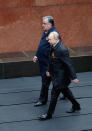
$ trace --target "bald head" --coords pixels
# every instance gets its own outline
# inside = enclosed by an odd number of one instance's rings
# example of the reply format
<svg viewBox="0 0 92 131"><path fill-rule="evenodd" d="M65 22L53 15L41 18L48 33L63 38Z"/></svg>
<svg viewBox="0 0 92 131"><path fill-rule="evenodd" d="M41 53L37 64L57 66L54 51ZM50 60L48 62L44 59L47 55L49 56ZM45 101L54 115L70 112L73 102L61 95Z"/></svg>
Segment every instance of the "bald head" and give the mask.
<svg viewBox="0 0 92 131"><path fill-rule="evenodd" d="M59 41L59 34L56 32L54 31L50 33L48 37L49 41L50 44L53 45L58 43Z"/></svg>
<svg viewBox="0 0 92 131"><path fill-rule="evenodd" d="M49 36L50 37L52 37L54 39L59 39L59 34L56 32L54 31L50 33Z"/></svg>

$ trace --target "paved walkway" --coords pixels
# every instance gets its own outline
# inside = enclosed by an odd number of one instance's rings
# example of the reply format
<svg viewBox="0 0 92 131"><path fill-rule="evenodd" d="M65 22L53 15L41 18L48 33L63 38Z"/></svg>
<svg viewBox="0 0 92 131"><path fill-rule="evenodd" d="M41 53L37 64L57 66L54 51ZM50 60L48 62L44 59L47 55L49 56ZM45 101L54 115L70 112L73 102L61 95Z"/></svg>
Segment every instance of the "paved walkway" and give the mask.
<svg viewBox="0 0 92 131"><path fill-rule="evenodd" d="M58 100L57 106L55 112L54 116L53 114L53 119L45 121L39 121L37 117L47 111L48 105L49 105L49 101L48 101L47 105L40 107L34 107L34 103L37 99L39 96L40 91L41 79L38 75L38 77L26 77L11 79L6 79L0 80L0 131L92 131L92 72L86 72L82 73L77 74L80 81L78 85L76 85L72 83L70 86L70 88L81 105L82 110L78 113L74 113L68 114L64 112L68 109L71 108L71 104L68 100L64 101L62 101ZM50 93L52 85L50 86L49 95L49 99L50 101Z"/></svg>

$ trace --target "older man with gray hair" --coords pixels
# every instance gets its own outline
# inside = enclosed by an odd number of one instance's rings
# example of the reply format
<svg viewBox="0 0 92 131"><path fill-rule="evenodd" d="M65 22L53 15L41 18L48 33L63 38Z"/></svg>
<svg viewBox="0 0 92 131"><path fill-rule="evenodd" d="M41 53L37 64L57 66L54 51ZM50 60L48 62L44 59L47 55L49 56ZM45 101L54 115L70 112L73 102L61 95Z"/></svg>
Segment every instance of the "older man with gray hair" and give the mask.
<svg viewBox="0 0 92 131"><path fill-rule="evenodd" d="M40 68L40 72L42 79L42 85L40 93L40 95L39 99L34 106L41 106L47 103L48 97L48 92L49 86L51 82L51 77L46 76L46 72L48 68L49 58L50 48L50 44L48 42L48 36L51 32L55 31L58 32L55 27L54 24L54 20L52 16L46 16L42 18L42 24L43 32L38 48L36 53L33 59L34 62L38 62L36 61L38 60ZM59 34L59 39L61 39L60 36Z"/></svg>

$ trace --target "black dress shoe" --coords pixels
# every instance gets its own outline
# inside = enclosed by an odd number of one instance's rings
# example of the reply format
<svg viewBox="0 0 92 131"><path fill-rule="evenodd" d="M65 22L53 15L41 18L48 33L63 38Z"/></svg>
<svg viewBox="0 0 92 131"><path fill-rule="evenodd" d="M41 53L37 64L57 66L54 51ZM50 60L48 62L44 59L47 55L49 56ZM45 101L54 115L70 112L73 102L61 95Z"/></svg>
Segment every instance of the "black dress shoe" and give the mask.
<svg viewBox="0 0 92 131"><path fill-rule="evenodd" d="M74 107L72 108L68 111L65 112L67 113L73 113L77 111L80 111L81 109L79 105L78 107Z"/></svg>
<svg viewBox="0 0 92 131"><path fill-rule="evenodd" d="M46 120L53 118L52 117L52 115L44 114L42 115L39 117L38 116L39 120L43 121Z"/></svg>
<svg viewBox="0 0 92 131"><path fill-rule="evenodd" d="M35 107L44 105L46 104L39 101L34 105Z"/></svg>

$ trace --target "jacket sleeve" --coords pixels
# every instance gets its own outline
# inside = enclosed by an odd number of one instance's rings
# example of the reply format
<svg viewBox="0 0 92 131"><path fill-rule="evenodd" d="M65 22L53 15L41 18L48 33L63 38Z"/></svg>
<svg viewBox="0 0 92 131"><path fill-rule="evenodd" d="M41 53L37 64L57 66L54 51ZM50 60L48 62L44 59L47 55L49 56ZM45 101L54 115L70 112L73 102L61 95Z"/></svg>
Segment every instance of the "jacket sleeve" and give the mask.
<svg viewBox="0 0 92 131"><path fill-rule="evenodd" d="M64 50L63 49L60 59L61 61L64 65L66 70L68 71L71 78L73 80L77 78L75 71L70 58L69 55L68 49Z"/></svg>

